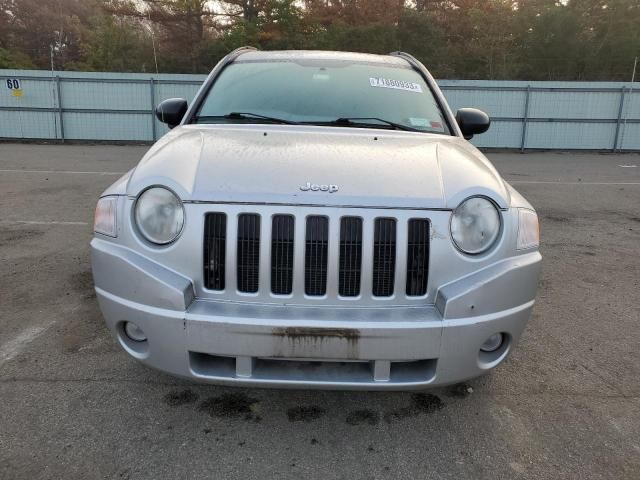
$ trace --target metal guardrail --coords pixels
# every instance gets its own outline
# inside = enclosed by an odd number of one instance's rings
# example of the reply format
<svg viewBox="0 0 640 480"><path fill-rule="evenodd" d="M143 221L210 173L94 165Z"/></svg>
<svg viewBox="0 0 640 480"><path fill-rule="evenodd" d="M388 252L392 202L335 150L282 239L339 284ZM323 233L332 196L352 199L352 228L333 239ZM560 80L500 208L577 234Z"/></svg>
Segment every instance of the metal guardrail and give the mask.
<svg viewBox="0 0 640 480"><path fill-rule="evenodd" d="M533 123L615 124L615 133L609 150L616 152L620 150L620 138L622 124L640 124L640 118L623 118L626 97L634 90L632 86L612 87L562 87L556 86L544 87L528 85L524 86L484 85L441 85L442 92L460 91L480 92L484 91L503 92L524 92L523 116L519 117L499 116L491 116L492 122L520 122L520 152L527 149L528 126ZM30 80L42 82L50 81L54 83L56 97L52 107L20 106L0 106L0 111L15 111L56 113L60 134L54 139L65 142L64 113L124 114L149 116L153 141L157 140L158 134L154 110L157 99L156 85L184 85L199 86L203 82L199 80L143 78L75 77L19 75L20 80ZM619 93L619 100L616 118L535 117L530 117L530 103L531 95L536 92L606 93L611 92ZM149 109L70 108L64 106L61 84L72 82L110 84L149 84ZM13 78L17 76L0 74L0 79Z"/></svg>

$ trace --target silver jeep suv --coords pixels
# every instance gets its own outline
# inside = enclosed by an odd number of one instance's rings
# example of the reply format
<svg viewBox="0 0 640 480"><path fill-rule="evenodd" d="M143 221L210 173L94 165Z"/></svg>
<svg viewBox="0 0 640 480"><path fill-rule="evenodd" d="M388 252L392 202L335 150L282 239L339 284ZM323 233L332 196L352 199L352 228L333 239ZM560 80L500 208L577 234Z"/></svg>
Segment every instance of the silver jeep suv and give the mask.
<svg viewBox="0 0 640 480"><path fill-rule="evenodd" d="M189 107L184 99L167 99L156 108L157 117L172 129L150 149L137 166L110 187L98 200L91 251L95 288L107 324L124 350L145 364L178 376L222 384L288 387L356 389L410 389L457 382L482 374L501 363L520 337L533 307L540 265L538 219L531 205L502 179L490 162L466 140L490 127L488 116L477 109L460 109L454 117L436 83L422 64L405 52L385 55L308 51L261 52L246 47L230 53L214 68Z"/></svg>

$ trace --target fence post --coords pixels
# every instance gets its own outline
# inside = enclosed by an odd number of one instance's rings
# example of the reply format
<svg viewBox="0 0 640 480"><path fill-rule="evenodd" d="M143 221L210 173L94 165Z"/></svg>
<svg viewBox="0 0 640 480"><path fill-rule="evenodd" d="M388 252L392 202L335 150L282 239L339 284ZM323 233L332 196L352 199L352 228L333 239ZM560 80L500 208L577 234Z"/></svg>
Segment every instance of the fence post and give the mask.
<svg viewBox="0 0 640 480"><path fill-rule="evenodd" d="M527 85L525 100L524 112L522 129L521 138L521 145L520 149L521 153L524 152L526 144L527 124L528 117L529 113L529 106L531 86Z"/></svg>
<svg viewBox="0 0 640 480"><path fill-rule="evenodd" d="M64 143L65 139L64 128L63 118L62 99L60 81L60 76L55 77L58 105L57 111L60 127L61 143Z"/></svg>
<svg viewBox="0 0 640 480"><path fill-rule="evenodd" d="M615 134L612 151L615 153L618 149L619 135L623 110L624 106L625 94L626 89L624 85L621 88L618 114L616 123Z"/></svg>
<svg viewBox="0 0 640 480"><path fill-rule="evenodd" d="M150 79L150 91L151 113L151 118L152 138L155 143L157 137L155 117L155 90L154 79L152 76Z"/></svg>

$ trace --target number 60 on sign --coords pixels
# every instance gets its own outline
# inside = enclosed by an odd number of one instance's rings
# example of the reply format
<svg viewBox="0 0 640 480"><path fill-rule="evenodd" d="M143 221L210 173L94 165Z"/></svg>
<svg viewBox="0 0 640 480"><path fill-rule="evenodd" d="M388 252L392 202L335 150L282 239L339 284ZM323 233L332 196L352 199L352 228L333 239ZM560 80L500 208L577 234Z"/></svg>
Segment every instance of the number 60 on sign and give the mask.
<svg viewBox="0 0 640 480"><path fill-rule="evenodd" d="M19 97L23 95L23 91L21 87L21 83L19 79L15 78L7 78L6 81L6 85L9 90L10 90L12 95L16 97Z"/></svg>

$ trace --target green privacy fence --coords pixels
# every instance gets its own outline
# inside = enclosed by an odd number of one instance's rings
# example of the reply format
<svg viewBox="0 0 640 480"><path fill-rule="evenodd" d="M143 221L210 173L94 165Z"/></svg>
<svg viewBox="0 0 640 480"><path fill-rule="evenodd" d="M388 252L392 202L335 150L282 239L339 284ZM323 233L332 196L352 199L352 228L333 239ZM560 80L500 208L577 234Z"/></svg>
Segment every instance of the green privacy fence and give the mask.
<svg viewBox="0 0 640 480"><path fill-rule="evenodd" d="M109 141L152 142L168 131L153 115L153 107L164 99L174 97L192 99L206 76L200 75L148 74L80 72L55 72L28 70L0 70L0 138L69 141ZM439 80L439 84L453 109L468 106L480 107L491 115L493 124L490 131L473 139L478 147L521 149L577 149L623 151L640 151L640 83L600 82L548 82Z"/></svg>

